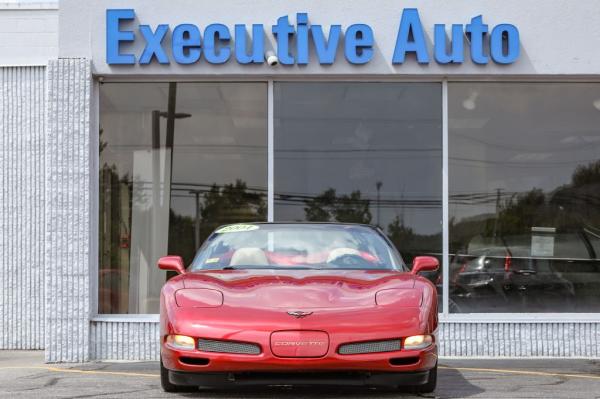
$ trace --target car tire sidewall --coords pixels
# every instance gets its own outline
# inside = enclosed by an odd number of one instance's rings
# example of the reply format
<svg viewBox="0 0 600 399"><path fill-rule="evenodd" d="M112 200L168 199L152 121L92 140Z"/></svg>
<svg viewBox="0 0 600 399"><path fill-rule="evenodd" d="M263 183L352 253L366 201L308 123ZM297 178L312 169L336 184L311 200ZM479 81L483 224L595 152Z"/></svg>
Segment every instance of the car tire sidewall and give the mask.
<svg viewBox="0 0 600 399"><path fill-rule="evenodd" d="M436 389L437 381L437 376L438 366L436 362L436 365L429 372L429 374L428 379L426 383L422 385L417 387L417 393L431 393Z"/></svg>
<svg viewBox="0 0 600 399"><path fill-rule="evenodd" d="M198 387L192 386L182 386L176 385L171 383L169 379L169 370L165 368L161 357L160 362L160 369L161 385L162 389L166 392L198 392Z"/></svg>
<svg viewBox="0 0 600 399"><path fill-rule="evenodd" d="M173 384L169 381L169 373L168 369L165 368L161 357L160 362L160 371L161 385L162 389L166 392L177 392L178 390L178 386Z"/></svg>

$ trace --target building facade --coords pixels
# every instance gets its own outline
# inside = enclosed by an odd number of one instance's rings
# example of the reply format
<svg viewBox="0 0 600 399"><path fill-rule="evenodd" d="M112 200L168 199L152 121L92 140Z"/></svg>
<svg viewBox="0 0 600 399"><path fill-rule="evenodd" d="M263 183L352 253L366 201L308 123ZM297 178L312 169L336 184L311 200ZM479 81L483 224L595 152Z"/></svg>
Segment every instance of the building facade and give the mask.
<svg viewBox="0 0 600 399"><path fill-rule="evenodd" d="M45 349L47 362L102 360L158 360L158 294L168 276L156 268L157 258L176 253L189 262L205 237L218 225L246 221L346 221L379 225L394 242L408 264L420 253L439 257L441 272L427 276L437 285L440 301L440 355L455 357L600 357L600 12L595 0L571 2L531 0L478 3L467 1L307 1L235 0L225 5L186 0L171 2L62 0L58 3L0 3L1 230L1 349Z"/></svg>

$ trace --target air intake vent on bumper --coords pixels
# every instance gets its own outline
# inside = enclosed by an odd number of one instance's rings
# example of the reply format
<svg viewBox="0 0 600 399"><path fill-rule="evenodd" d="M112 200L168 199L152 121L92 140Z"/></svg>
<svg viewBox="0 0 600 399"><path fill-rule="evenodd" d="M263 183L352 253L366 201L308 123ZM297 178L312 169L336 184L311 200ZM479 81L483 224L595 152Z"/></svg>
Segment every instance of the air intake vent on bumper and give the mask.
<svg viewBox="0 0 600 399"><path fill-rule="evenodd" d="M239 342L218 340L198 339L198 350L206 352L231 353L234 354L246 354L257 355L261 353L260 346L256 345L256 344Z"/></svg>
<svg viewBox="0 0 600 399"><path fill-rule="evenodd" d="M399 351L401 348L401 343L399 338L395 340L372 341L364 342L352 343L340 345L338 352L343 355L354 354L376 353L381 352L386 352Z"/></svg>

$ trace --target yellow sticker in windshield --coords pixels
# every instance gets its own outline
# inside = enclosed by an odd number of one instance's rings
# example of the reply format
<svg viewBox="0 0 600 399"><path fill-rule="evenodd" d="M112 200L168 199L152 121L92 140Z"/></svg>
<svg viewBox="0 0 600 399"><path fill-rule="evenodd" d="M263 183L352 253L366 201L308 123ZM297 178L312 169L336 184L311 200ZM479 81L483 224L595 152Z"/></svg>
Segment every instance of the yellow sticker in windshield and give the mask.
<svg viewBox="0 0 600 399"><path fill-rule="evenodd" d="M255 230L259 229L259 226L250 224L233 224L235 225L231 225L225 226L217 230L216 229L216 233L226 233L243 232Z"/></svg>
<svg viewBox="0 0 600 399"><path fill-rule="evenodd" d="M214 258L208 258L205 262L205 264L215 263L219 262L220 258L216 257Z"/></svg>

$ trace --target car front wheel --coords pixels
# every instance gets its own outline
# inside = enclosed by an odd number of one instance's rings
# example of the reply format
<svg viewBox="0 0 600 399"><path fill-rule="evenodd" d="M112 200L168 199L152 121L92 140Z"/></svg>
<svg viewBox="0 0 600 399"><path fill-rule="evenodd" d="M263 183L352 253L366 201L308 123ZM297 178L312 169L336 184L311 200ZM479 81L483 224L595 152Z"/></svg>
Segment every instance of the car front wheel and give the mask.
<svg viewBox="0 0 600 399"><path fill-rule="evenodd" d="M161 357L160 362L160 369L161 385L162 389L166 392L193 392L198 390L198 387L190 386L183 386L172 384L169 379L169 371L164 366Z"/></svg>
<svg viewBox="0 0 600 399"><path fill-rule="evenodd" d="M435 367L430 370L427 382L424 384L416 387L416 392L419 393L431 393L436 389L437 379L437 372L438 368L437 363L436 363Z"/></svg>

